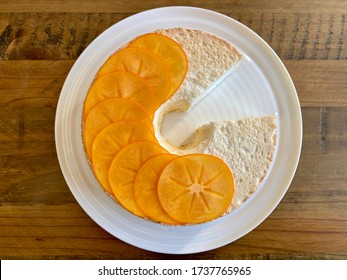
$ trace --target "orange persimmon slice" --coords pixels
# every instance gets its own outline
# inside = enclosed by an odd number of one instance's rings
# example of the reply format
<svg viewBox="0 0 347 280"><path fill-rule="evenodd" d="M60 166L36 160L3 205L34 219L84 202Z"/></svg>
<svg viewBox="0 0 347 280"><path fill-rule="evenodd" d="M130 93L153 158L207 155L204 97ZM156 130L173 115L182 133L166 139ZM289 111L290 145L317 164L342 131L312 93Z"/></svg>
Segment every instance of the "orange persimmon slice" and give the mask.
<svg viewBox="0 0 347 280"><path fill-rule="evenodd" d="M92 148L93 142L98 133L102 131L106 127L112 123L117 121L124 120L135 120L139 121L143 123L152 129L152 123L151 119L145 109L139 104L128 99L120 98L109 98L102 101L95 106L93 108L88 114L84 124L84 130L83 136L85 149L90 160L92 163Z"/></svg>
<svg viewBox="0 0 347 280"><path fill-rule="evenodd" d="M84 105L84 118L88 114L91 109L98 103L108 98L115 97L129 98L129 99L142 105L149 113L154 114L154 107L155 99L154 94L152 89L146 81L139 76L135 74L129 72L121 71L116 72L112 72L104 75L95 80L95 81L90 88L86 97Z"/></svg>
<svg viewBox="0 0 347 280"><path fill-rule="evenodd" d="M217 218L225 213L231 203L234 191L234 182L232 173L224 161L214 156L202 154L192 154L179 157L168 163L162 172L159 179L157 189L160 202L165 211L174 219L184 223L203 223Z"/></svg>
<svg viewBox="0 0 347 280"><path fill-rule="evenodd" d="M119 152L114 158L109 169L108 177L111 188L116 199L125 209L138 216L143 217L147 217L140 209L135 202L134 198L133 189L135 178L137 172L145 161L154 156L160 154L167 153L167 151L158 144L148 141L140 141L129 144L119 151Z"/></svg>
<svg viewBox="0 0 347 280"><path fill-rule="evenodd" d="M111 124L101 131L96 137L93 143L92 149L93 171L99 182L106 192L112 194L112 190L108 181L108 171L114 157L122 148L131 143L139 141L151 141L156 142L156 139L150 128L138 121L130 120L122 120Z"/></svg>
<svg viewBox="0 0 347 280"><path fill-rule="evenodd" d="M142 78L147 81L152 88L156 99L156 103L157 107L165 101L165 99L169 92L171 84L170 70L163 60L157 55L144 49L127 47L117 52L109 58L101 68L97 77L99 77L105 74L115 71L126 71L134 73L138 75Z"/></svg>
<svg viewBox="0 0 347 280"><path fill-rule="evenodd" d="M153 52L161 57L169 67L171 74L171 80L172 82L169 94L166 98L167 99L175 93L182 83L186 75L188 68L188 60L184 50L176 41L167 36L161 34L153 33L149 33L142 35L132 41L129 46L143 48Z"/></svg>
<svg viewBox="0 0 347 280"><path fill-rule="evenodd" d="M151 158L142 165L138 171L136 175L134 186L134 194L135 202L139 207L148 217L154 221L162 223L175 225L182 224L173 219L165 212L160 203L157 192L157 185L159 177L162 171L167 164L177 156L170 154L161 154Z"/></svg>

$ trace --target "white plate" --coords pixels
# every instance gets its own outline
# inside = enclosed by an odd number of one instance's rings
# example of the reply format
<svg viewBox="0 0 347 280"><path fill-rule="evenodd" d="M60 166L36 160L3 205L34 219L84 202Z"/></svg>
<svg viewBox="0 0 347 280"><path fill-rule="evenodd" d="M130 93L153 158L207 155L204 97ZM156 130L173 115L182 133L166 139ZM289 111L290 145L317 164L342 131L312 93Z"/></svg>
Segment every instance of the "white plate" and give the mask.
<svg viewBox="0 0 347 280"><path fill-rule="evenodd" d="M251 231L265 219L276 207L286 192L293 178L300 156L302 137L302 123L299 101L291 78L280 60L271 48L255 33L237 21L218 13L203 9L188 7L168 7L146 11L127 18L109 28L91 43L81 55L72 68L64 84L57 107L55 129L56 147L59 161L66 181L77 201L90 217L103 228L116 237L132 245L155 252L179 254L200 252L214 249L234 241ZM201 123L219 119L233 119L242 117L275 113L278 125L278 139L274 161L267 176L255 194L238 209L229 215L212 222L196 226L170 227L148 222L134 216L126 211L106 195L95 179L87 163L81 142L81 119L83 102L90 84L97 71L110 54L137 35L158 29L174 27L194 28L210 32L231 42L243 54L244 59L237 71L224 81L189 113L170 116L165 123L165 134L174 141L179 142Z"/></svg>

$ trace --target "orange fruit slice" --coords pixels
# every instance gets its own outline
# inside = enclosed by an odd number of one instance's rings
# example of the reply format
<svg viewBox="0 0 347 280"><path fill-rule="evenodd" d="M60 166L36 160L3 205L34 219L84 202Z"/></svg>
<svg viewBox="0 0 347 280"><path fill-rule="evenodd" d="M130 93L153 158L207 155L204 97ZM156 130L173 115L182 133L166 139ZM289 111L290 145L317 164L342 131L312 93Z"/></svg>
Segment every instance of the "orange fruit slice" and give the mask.
<svg viewBox="0 0 347 280"><path fill-rule="evenodd" d="M137 172L145 161L158 154L167 153L167 151L157 144L149 141L141 141L132 143L124 147L114 158L109 169L108 177L111 188L116 199L125 209L138 216L143 217L147 217L140 209L135 202L133 192L133 188L136 175Z"/></svg>
<svg viewBox="0 0 347 280"><path fill-rule="evenodd" d="M122 148L131 143L146 140L155 142L156 138L149 128L140 122L132 120L122 120L111 124L101 131L96 137L93 143L92 149L93 169L95 175L106 192L112 194L112 190L108 181L108 171L114 157Z"/></svg>
<svg viewBox="0 0 347 280"><path fill-rule="evenodd" d="M156 99L156 105L158 106L163 103L170 90L171 84L170 70L163 60L157 55L144 49L134 48L127 47L117 52L109 58L101 68L97 77L99 77L105 74L116 71L126 71L137 74L142 78L147 81L152 88Z"/></svg>
<svg viewBox="0 0 347 280"><path fill-rule="evenodd" d="M177 225L179 222L173 219L165 212L160 203L157 192L157 185L159 177L162 171L167 164L177 156L170 154L161 154L151 158L142 165L138 171L136 175L134 186L134 198L136 203L142 211L146 214L148 218L161 223Z"/></svg>
<svg viewBox="0 0 347 280"><path fill-rule="evenodd" d="M231 203L234 190L234 182L232 174L227 165L220 159L211 155L197 154L192 154L176 158L168 163L162 172L159 179L157 189L160 202L164 210L174 219L184 223L203 223L214 219L222 215L227 209Z"/></svg>
<svg viewBox="0 0 347 280"><path fill-rule="evenodd" d="M182 48L176 41L164 35L159 34L155 33L147 33L137 38L130 43L129 47L137 47L146 49L160 56L165 62L168 66L170 70L171 74L171 86L169 94L166 98L167 99L173 95L177 90L182 83L186 75L188 68L188 60L184 50Z"/></svg>
<svg viewBox="0 0 347 280"><path fill-rule="evenodd" d="M154 106L155 98L152 89L147 82L137 75L132 73L123 71L119 71L106 74L100 77L94 82L89 90L85 100L84 107L84 118L88 114L91 109L98 103L108 98L115 97L129 98L129 99L142 105L149 113L154 114Z"/></svg>
<svg viewBox="0 0 347 280"><path fill-rule="evenodd" d="M152 123L151 119L145 109L139 104L124 98L109 98L97 104L88 114L84 124L84 132L83 134L85 150L91 162L92 160L92 148L93 142L98 133L102 131L106 127L112 123L121 120L137 120L151 128L152 128Z"/></svg>

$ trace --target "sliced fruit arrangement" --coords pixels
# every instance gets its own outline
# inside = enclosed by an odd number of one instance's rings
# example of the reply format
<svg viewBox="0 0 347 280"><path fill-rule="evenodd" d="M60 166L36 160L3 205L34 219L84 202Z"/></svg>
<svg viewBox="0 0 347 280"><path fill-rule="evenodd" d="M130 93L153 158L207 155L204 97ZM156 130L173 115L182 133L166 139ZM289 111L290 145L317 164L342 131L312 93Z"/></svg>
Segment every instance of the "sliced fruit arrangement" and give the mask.
<svg viewBox="0 0 347 280"><path fill-rule="evenodd" d="M167 153L167 151L158 144L148 141L140 141L128 145L121 150L114 158L109 169L108 177L111 188L115 197L120 204L129 211L134 214L141 217L147 217L140 209L135 202L133 191L134 182L137 172L145 161L154 156L160 154Z"/></svg>
<svg viewBox="0 0 347 280"><path fill-rule="evenodd" d="M144 49L128 47L117 52L107 60L98 73L98 78L105 74L116 71L125 71L137 74L142 78L147 81L152 88L156 99L156 105L160 105L165 99L169 92L171 85L171 81L170 70L163 60L157 55Z"/></svg>
<svg viewBox="0 0 347 280"><path fill-rule="evenodd" d="M114 122L101 131L95 138L92 149L93 168L96 177L106 192L112 194L112 190L108 181L108 171L113 159L124 146L139 141L149 141L156 142L156 139L149 127L138 121L130 120L120 120L122 121Z"/></svg>
<svg viewBox="0 0 347 280"><path fill-rule="evenodd" d="M137 216L168 225L196 224L212 220L222 215L230 204L233 194L233 177L227 165L221 160L212 156L198 155L177 156L169 153L159 145L153 133L153 117L156 109L176 92L184 80L188 67L188 62L185 52L179 44L170 38L160 34L150 33L138 37L111 56L100 69L86 96L83 111L83 142L89 162L95 176L105 191L127 210Z"/></svg>
<svg viewBox="0 0 347 280"><path fill-rule="evenodd" d="M146 161L137 172L135 180L133 189L135 202L139 207L146 215L150 219L162 223L176 225L180 223L176 220L172 219L165 211L161 205L158 195L157 190L157 184L161 173L165 166L172 160L178 156L170 154L162 154L153 157Z"/></svg>
<svg viewBox="0 0 347 280"><path fill-rule="evenodd" d="M138 103L144 107L150 115L154 115L154 107L155 99L153 91L149 84L143 79L139 76L130 72L119 71L106 74L96 80L92 85L85 100L84 107L84 119L87 115L95 105L107 98L117 97L126 98Z"/></svg>
<svg viewBox="0 0 347 280"><path fill-rule="evenodd" d="M144 107L137 103L124 98L109 98L97 104L89 113L84 123L84 143L86 151L91 162L92 160L92 146L96 136L106 127L112 123L122 120L136 120L143 123L148 126L152 128L152 122L150 117L146 111Z"/></svg>
<svg viewBox="0 0 347 280"><path fill-rule="evenodd" d="M177 42L170 38L166 36L159 34L152 33L148 33L141 36L132 41L130 44L131 47L137 47L149 50L160 56L166 63L170 70L172 83L170 88L169 95L165 98L167 99L173 95L182 83L184 79L188 69L188 60L186 55L183 49Z"/></svg>

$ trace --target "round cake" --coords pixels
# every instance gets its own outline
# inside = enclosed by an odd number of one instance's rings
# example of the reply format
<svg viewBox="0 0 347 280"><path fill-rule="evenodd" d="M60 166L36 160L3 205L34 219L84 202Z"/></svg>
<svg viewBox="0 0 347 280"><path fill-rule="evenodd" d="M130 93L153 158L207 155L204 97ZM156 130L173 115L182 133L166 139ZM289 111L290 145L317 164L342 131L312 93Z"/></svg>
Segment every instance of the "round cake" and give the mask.
<svg viewBox="0 0 347 280"><path fill-rule="evenodd" d="M128 211L137 216L151 221L167 225L183 226L208 222L229 213L238 207L254 193L266 175L272 162L276 141L276 123L274 115L266 116L256 116L236 121L226 121L212 122L197 129L191 142L186 145L176 146L163 136L161 128L164 118L169 112L189 110L223 80L227 76L234 71L242 60L242 56L228 41L203 31L181 28L155 30L137 37L113 53L100 68L86 96L82 118L83 128L83 141L87 159L95 176L103 189L118 203Z"/></svg>

